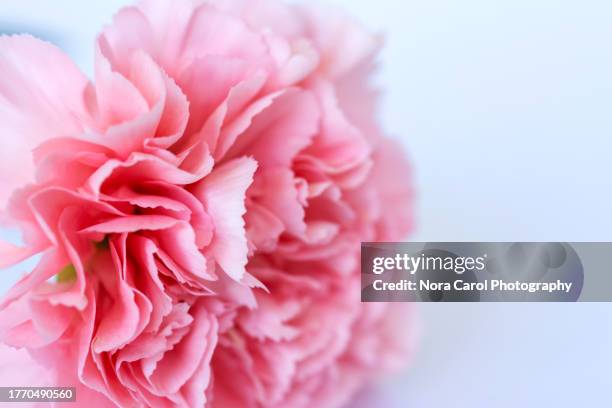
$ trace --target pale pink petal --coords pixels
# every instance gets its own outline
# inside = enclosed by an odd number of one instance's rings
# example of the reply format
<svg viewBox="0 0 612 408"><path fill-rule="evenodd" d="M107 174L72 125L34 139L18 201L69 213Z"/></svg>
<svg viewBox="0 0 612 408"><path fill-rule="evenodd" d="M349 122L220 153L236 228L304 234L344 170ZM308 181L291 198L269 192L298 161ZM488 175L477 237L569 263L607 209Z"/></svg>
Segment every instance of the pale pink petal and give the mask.
<svg viewBox="0 0 612 408"><path fill-rule="evenodd" d="M235 157L243 155L250 155L258 161L260 168L275 167L281 166L290 167L293 160L298 153L312 142L313 137L319 129L319 110L315 99L311 93L292 89L274 99L271 104L256 116L247 130L238 137L226 157Z"/></svg>
<svg viewBox="0 0 612 408"><path fill-rule="evenodd" d="M254 76L238 84L231 89L226 99L215 111L206 122L201 131L200 135L208 144L216 160L220 160L226 153L240 134L246 130L255 116L272 103L273 99L279 95L278 93L267 95L253 102L253 98L260 92L266 81L266 75L262 73Z"/></svg>
<svg viewBox="0 0 612 408"><path fill-rule="evenodd" d="M34 246L20 247L4 241L0 241L0 268L3 268L14 265L34 255L42 250L44 248L38 248Z"/></svg>
<svg viewBox="0 0 612 408"><path fill-rule="evenodd" d="M227 274L237 281L244 275L248 249L245 236L243 216L246 210L244 203L245 192L251 183L257 166L256 162L251 159L245 158L231 161L217 168L207 177L193 188L193 193L202 200L213 221L215 228L215 235L209 249L210 253Z"/></svg>
<svg viewBox="0 0 612 408"><path fill-rule="evenodd" d="M247 211L245 215L246 229L247 236L250 242L254 244L257 250L264 252L268 252L274 250L278 241L280 235L285 229L284 225L276 215L265 207L256 203L249 203Z"/></svg>
<svg viewBox="0 0 612 408"><path fill-rule="evenodd" d="M168 216L146 215L137 215L118 218L88 227L81 232L96 232L105 234L110 233L120 233L140 231L167 229L177 224L179 220Z"/></svg>
<svg viewBox="0 0 612 408"><path fill-rule="evenodd" d="M199 368L202 358L209 362L216 343L216 336L217 326L216 319L203 307L196 307L194 314L194 322L190 332L180 343L176 345L172 353L168 353L164 357L158 364L151 378L151 380L156 389L164 393L172 393L176 392L191 379Z"/></svg>
<svg viewBox="0 0 612 408"><path fill-rule="evenodd" d="M331 83L323 81L318 81L313 86L313 90L317 96L322 109L322 126L320 134L314 139L312 144L304 151L304 155L310 156L328 167L330 172L336 173L346 171L360 165L370 155L370 148L362 134L346 118L340 108Z"/></svg>
<svg viewBox="0 0 612 408"><path fill-rule="evenodd" d="M172 184L186 185L196 182L209 172L211 168L204 168L197 175L180 169L154 156L138 153L134 153L127 161L110 160L93 173L87 183L88 189L95 195L103 192L105 185L111 188L120 182L123 184L140 183L154 181L163 181Z"/></svg>
<svg viewBox="0 0 612 408"><path fill-rule="evenodd" d="M306 224L304 220L305 211L298 198L298 194L294 180L294 175L291 170L280 167L281 168L263 169L257 173L258 177L254 183L252 192L250 196L259 204L264 207L272 213L284 224L286 231L296 236L301 237L306 231Z"/></svg>
<svg viewBox="0 0 612 408"><path fill-rule="evenodd" d="M0 309L4 308L17 299L26 293L32 290L40 285L48 279L59 273L68 263L67 258L56 250L52 249L43 254L39 263L34 270L20 279L7 293L0 304Z"/></svg>
<svg viewBox="0 0 612 408"><path fill-rule="evenodd" d="M273 299L267 296L258 296L257 299L258 308L249 313L240 315L238 322L244 330L254 337L261 340L268 338L275 341L290 340L294 339L300 332L296 327L292 327L288 322L300 312L303 306L297 301L288 300L284 302Z"/></svg>
<svg viewBox="0 0 612 408"><path fill-rule="evenodd" d="M372 35L340 9L324 8L307 4L301 7L304 16L305 28L321 53L321 64L320 69L323 75L333 78L341 77L378 49L381 44L380 38Z"/></svg>
<svg viewBox="0 0 612 408"><path fill-rule="evenodd" d="M182 52L185 57L198 58L210 55L219 55L253 61L267 68L268 60L268 55L264 39L258 32L251 30L245 22L240 19L221 12L206 3L196 9L189 23L183 42ZM223 32L223 36L218 36L218 32Z"/></svg>
<svg viewBox="0 0 612 408"><path fill-rule="evenodd" d="M121 73L114 71L110 63L99 46L96 49L95 79L96 87L97 114L99 115L99 121L103 124L104 128L127 121L133 120L147 112L149 107L146 100L140 93L136 87L125 77ZM122 103L113 103L118 100Z"/></svg>
<svg viewBox="0 0 612 408"><path fill-rule="evenodd" d="M104 263L106 270L107 277L102 278L106 281L105 286L108 291L113 294L114 302L108 310L104 310L103 316L92 340L92 352L99 353L117 349L126 344L136 334L139 324L140 312L135 293L124 280L120 278L121 269L117 267L116 263L108 260ZM98 260L100 267L102 267L102 260Z"/></svg>
<svg viewBox="0 0 612 408"><path fill-rule="evenodd" d="M192 0L177 0L170 3L161 1L149 0L143 0L138 6L140 12L146 17L150 28L140 30L141 36L146 38L150 36L150 41L156 46L151 52L169 75L177 75L180 67L188 63L181 58L184 44L190 22L192 20L196 2ZM114 44L115 48L125 48L124 33L133 31L134 27L131 21L114 25L117 29L117 39Z"/></svg>
<svg viewBox="0 0 612 408"><path fill-rule="evenodd" d="M154 258L156 251L155 245L152 241L142 237L136 236L130 236L128 242L128 251L135 259L135 268L139 271L136 275L137 282L144 282L140 287L143 292L151 302L153 306L152 313L149 322L149 329L153 331L159 329L164 316L171 312L172 304L172 298L165 292L163 284L160 279Z"/></svg>
<svg viewBox="0 0 612 408"><path fill-rule="evenodd" d="M189 126L186 131L188 136L200 130L208 118L227 97L231 89L247 78L249 67L246 61L218 55L210 55L193 60L191 64L182 71L177 83L186 94L189 100ZM201 92L202 84L206 84L206 92Z"/></svg>
<svg viewBox="0 0 612 408"><path fill-rule="evenodd" d="M0 149L4 155L0 165L0 207L4 207L7 199L13 189L33 180L34 170L31 152L40 142L55 137L72 135L80 132L89 121L85 98L85 94L89 83L74 64L57 48L50 44L26 35L22 36L0 36L0 134Z"/></svg>
<svg viewBox="0 0 612 408"><path fill-rule="evenodd" d="M207 271L206 260L201 252L197 249L195 233L192 228L186 222L179 222L163 233L157 235L157 240L161 249L167 254L174 259L175 263L179 266L192 274L201 278L213 280L213 277Z"/></svg>

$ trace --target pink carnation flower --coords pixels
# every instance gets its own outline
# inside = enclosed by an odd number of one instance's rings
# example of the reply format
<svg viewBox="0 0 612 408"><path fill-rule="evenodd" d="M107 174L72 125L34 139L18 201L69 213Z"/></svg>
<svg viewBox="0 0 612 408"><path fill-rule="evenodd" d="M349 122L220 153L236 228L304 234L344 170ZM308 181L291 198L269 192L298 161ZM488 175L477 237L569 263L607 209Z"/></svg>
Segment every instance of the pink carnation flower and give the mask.
<svg viewBox="0 0 612 408"><path fill-rule="evenodd" d="M28 36L0 37L0 142L4 159L0 164L0 200L8 204L5 218L22 230L26 246L2 245L1 265L10 265L40 252L40 263L11 289L0 305L0 339L9 346L27 350L23 364L42 364L46 385L78 386L78 402L88 406L159 407L337 407L345 404L355 391L380 373L401 365L410 344L394 321L399 315L387 304L360 304L359 241L401 240L411 229L411 191L404 179L409 172L399 147L382 137L374 115L377 94L367 83L379 41L338 11L266 1L149 1L121 10L96 41L95 81L91 82L56 47Z"/></svg>

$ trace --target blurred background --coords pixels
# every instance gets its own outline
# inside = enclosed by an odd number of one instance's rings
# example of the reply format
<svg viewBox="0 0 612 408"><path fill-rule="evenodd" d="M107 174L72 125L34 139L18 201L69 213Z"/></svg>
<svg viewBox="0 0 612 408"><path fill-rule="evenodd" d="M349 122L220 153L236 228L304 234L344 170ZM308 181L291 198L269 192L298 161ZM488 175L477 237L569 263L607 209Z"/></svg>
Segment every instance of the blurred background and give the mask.
<svg viewBox="0 0 612 408"><path fill-rule="evenodd" d="M384 32L387 40L376 79L386 93L380 117L389 133L404 142L414 168L414 174L396 176L413 178L417 193L417 227L412 241L612 241L612 3L606 0L406 0L328 0L346 8L374 30ZM557 407L612 406L612 305L604 304L418 304L422 335L409 371L364 393L356 407ZM0 33L28 32L56 43L71 55L86 72L91 72L94 37L125 1L33 0L2 0L0 7ZM2 272L0 292L4 292L26 267Z"/></svg>

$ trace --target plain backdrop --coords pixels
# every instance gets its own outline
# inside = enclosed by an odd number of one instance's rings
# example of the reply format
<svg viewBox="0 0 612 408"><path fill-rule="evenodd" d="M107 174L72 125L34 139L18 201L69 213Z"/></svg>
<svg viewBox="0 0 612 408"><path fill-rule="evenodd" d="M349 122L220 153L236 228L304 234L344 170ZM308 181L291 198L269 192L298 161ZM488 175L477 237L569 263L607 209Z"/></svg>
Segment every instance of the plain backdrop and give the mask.
<svg viewBox="0 0 612 408"><path fill-rule="evenodd" d="M330 0L343 6L374 30L386 33L386 47L380 55L381 68L376 80L387 91L380 116L389 134L404 141L415 172L396 176L412 178L417 192L417 229L411 239L419 241L611 241L612 233L612 3L604 0L407 0ZM365 395L360 407L558 407L611 406L612 364L612 305L602 304L419 304L422 337L409 372ZM31 32L58 43L90 73L94 35L124 1L32 0L3 0L0 6L0 32ZM23 269L11 269L0 277L0 291L4 291Z"/></svg>

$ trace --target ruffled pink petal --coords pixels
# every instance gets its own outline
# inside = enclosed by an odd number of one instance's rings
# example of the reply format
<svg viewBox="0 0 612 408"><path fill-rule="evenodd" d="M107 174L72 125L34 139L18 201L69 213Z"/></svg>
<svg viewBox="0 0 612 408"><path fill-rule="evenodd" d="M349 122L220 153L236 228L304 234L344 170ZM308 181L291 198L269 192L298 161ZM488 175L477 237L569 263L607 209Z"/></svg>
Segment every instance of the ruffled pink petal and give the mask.
<svg viewBox="0 0 612 408"><path fill-rule="evenodd" d="M291 89L275 98L270 105L256 116L247 130L238 137L226 157L238 157L242 155L250 155L258 161L260 168L277 167L290 167L295 155L311 143L312 139L319 129L319 110L315 98L308 92Z"/></svg>
<svg viewBox="0 0 612 408"><path fill-rule="evenodd" d="M98 260L100 266L105 265L107 275L103 277L104 281L104 286L111 296L114 301L112 305L108 310L104 310L104 314L100 322L92 341L92 352L97 353L115 350L123 346L137 334L137 328L140 326L139 321L141 317L140 309L135 292L119 275L123 271L117 265L109 260L105 262Z"/></svg>
<svg viewBox="0 0 612 408"><path fill-rule="evenodd" d="M219 55L209 55L196 59L180 73L178 83L182 90L186 93L190 103L189 108L189 125L185 134L190 135L200 130L206 121L214 111L227 97L231 89L239 83L248 78L250 68L246 61ZM206 92L201 92L202 83L206 83Z"/></svg>
<svg viewBox="0 0 612 408"><path fill-rule="evenodd" d="M209 362L216 344L216 338L217 324L215 319L204 307L196 307L194 314L194 322L188 335L184 337L180 343L175 346L171 353L167 353L164 357L158 364L151 378L152 383L156 389L165 394L170 394L176 392L189 381L200 368L202 359ZM198 372L199 376L203 375L206 383L209 376L204 372ZM197 382L203 379L196 379Z"/></svg>
<svg viewBox="0 0 612 408"><path fill-rule="evenodd" d="M305 150L303 154L311 157L324 166L325 170L334 173L344 172L360 165L367 160L370 153L370 148L360 131L347 121L339 106L331 82L319 81L312 85L313 90L319 99L322 109L322 126L320 134L315 137L312 144Z"/></svg>
<svg viewBox="0 0 612 408"><path fill-rule="evenodd" d="M214 7L204 3L195 10L189 22L183 42L182 54L194 58L199 58L209 55L218 55L254 61L269 69L268 62L268 55L265 42L259 33L249 28L245 22L238 18L220 12ZM219 37L218 32L224 32L223 36Z"/></svg>
<svg viewBox="0 0 612 408"><path fill-rule="evenodd" d="M206 259L197 247L195 234L190 225L184 222L179 222L163 233L157 234L156 238L161 249L173 259L176 264L185 270L199 278L213 280L214 276L207 272Z"/></svg>
<svg viewBox="0 0 612 408"><path fill-rule="evenodd" d="M325 8L307 4L300 7L304 17L305 29L321 54L321 63L319 68L323 76L338 78L347 73L362 61L376 51L381 46L381 38L372 35L361 27L356 21L348 16L341 9Z"/></svg>
<svg viewBox="0 0 612 408"><path fill-rule="evenodd" d="M253 118L272 103L272 102L280 93L271 94L254 101L253 100L262 89L267 78L264 73L259 73L239 83L230 90L226 99L213 113L206 122L199 135L207 142L216 160L221 160L236 140L249 126Z"/></svg>
<svg viewBox="0 0 612 408"><path fill-rule="evenodd" d="M133 153L127 161L114 160L110 160L94 172L87 182L87 186L90 192L95 195L100 194L106 187L112 190L118 182L126 185L154 181L162 181L171 184L185 185L193 183L199 180L210 171L210 167L204 168L197 174L191 173L178 168L157 157L146 154L138 153Z"/></svg>
<svg viewBox="0 0 612 408"><path fill-rule="evenodd" d="M0 310L4 308L17 299L41 285L41 284L61 271L68 263L67 257L55 249L51 249L44 253L39 263L34 270L20 279L8 292L3 298L0 304Z"/></svg>
<svg viewBox="0 0 612 408"><path fill-rule="evenodd" d="M14 265L40 252L44 248L39 248L34 246L20 247L4 241L0 241L0 268L3 268Z"/></svg>
<svg viewBox="0 0 612 408"><path fill-rule="evenodd" d="M177 224L179 220L168 216L150 215L135 215L131 216L121 217L85 228L80 232L96 232L104 234L113 233L123 233L141 231L167 229Z"/></svg>
<svg viewBox="0 0 612 408"><path fill-rule="evenodd" d="M146 113L149 107L146 100L132 83L124 76L121 73L114 71L110 63L99 46L96 49L95 77L96 89L97 113L99 117L98 121L106 127L133 120ZM113 103L118 100L122 103Z"/></svg>
<svg viewBox="0 0 612 408"><path fill-rule="evenodd" d="M247 314L243 314L239 317L238 322L242 328L252 336L258 339L262 340L267 338L275 341L292 340L299 334L299 330L291 325L288 321L297 316L303 306L297 301L293 300L281 301L265 296L258 296L257 302L258 308Z"/></svg>
<svg viewBox="0 0 612 408"><path fill-rule="evenodd" d="M182 58L183 46L190 22L192 19L196 3L192 0L178 0L171 3L152 0L143 0L138 6L138 12L142 14L146 20L147 24L140 22L134 26L134 19L119 20L111 27L117 30L113 44L113 49L124 49L123 53L119 54L118 60L125 60L124 55L129 54L124 40L125 32L137 32L140 39L138 46L145 49L152 45L151 54L156 58L165 71L174 76L178 74L179 68L188 64L189 60L186 58L184 62ZM133 13L132 8L124 9Z"/></svg>
<svg viewBox="0 0 612 408"><path fill-rule="evenodd" d="M285 229L284 225L276 215L265 207L256 203L252 202L248 204L248 209L245 215L246 229L247 236L250 242L255 246L256 250L264 252L269 252L275 249L279 238L281 234Z"/></svg>
<svg viewBox="0 0 612 408"><path fill-rule="evenodd" d="M193 188L193 194L200 198L205 204L206 208L212 219L215 227L215 234L208 251L227 274L238 282L244 274L248 250L245 236L243 216L246 210L244 203L246 191L253 179L257 164L253 159L244 158L231 161L215 169L212 173Z"/></svg>
<svg viewBox="0 0 612 408"><path fill-rule="evenodd" d="M304 220L305 211L298 198L298 194L294 180L294 174L287 168L278 167L270 169L263 169L259 172L250 195L257 203L264 207L276 216L284 225L286 231L298 237L302 237L306 230L306 224Z"/></svg>
<svg viewBox="0 0 612 408"><path fill-rule="evenodd" d="M0 149L4 155L0 165L0 207L4 207L9 196L15 188L33 180L34 176L34 169L31 152L38 143L53 137L73 135L82 131L90 122L86 102L86 93L89 83L74 64L55 46L28 36L0 36L0 129L3 136L0 140Z"/></svg>

